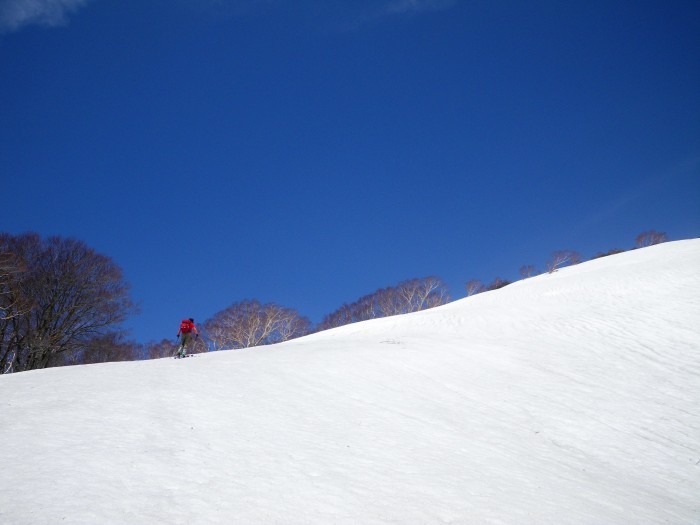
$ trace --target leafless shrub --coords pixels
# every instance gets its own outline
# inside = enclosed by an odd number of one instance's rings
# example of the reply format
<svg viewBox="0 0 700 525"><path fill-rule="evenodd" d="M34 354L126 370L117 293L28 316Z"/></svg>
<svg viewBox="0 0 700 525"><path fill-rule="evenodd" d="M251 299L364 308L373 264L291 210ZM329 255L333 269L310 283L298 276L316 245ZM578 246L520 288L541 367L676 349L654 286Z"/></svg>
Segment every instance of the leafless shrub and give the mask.
<svg viewBox="0 0 700 525"><path fill-rule="evenodd" d="M644 232L640 233L636 238L636 247L641 248L666 242L668 241L667 233L651 230Z"/></svg>
<svg viewBox="0 0 700 525"><path fill-rule="evenodd" d="M571 250L561 250L553 253L551 258L547 265L547 269L550 274L557 270L558 268L578 264L582 261L580 254L578 252Z"/></svg>

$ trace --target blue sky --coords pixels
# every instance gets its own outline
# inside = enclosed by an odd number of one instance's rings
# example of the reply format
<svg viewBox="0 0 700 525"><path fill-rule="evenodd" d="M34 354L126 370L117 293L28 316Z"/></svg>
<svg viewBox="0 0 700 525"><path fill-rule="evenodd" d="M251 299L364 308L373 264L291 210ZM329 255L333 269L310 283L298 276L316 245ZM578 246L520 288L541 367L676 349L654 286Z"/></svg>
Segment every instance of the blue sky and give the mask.
<svg viewBox="0 0 700 525"><path fill-rule="evenodd" d="M587 258L602 250L633 247L636 234L649 229L664 231L674 240L700 235L700 3L695 1L617 2L406 0L120 0L0 0L0 176L3 198L0 230L16 234L28 231L78 238L115 260L123 269L142 312L127 325L141 342L175 336L180 318L193 316L200 322L237 301L251 297L295 308L316 322L345 302L408 278L437 275L447 282L455 299L464 296L464 283L470 279L518 278L518 268L527 263L542 269L553 250L576 249Z"/></svg>

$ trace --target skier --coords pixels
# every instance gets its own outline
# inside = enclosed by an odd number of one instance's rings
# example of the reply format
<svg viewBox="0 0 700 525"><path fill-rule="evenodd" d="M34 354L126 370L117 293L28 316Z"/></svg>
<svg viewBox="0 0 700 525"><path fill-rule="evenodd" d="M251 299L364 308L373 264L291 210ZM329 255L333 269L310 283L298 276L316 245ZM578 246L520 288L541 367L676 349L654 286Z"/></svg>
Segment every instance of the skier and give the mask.
<svg viewBox="0 0 700 525"><path fill-rule="evenodd" d="M192 334L195 333L195 341L198 337L198 332L193 318L181 320L180 327L176 337L179 339L182 334L182 339L174 357L178 358L182 358L186 357L186 347L192 338Z"/></svg>

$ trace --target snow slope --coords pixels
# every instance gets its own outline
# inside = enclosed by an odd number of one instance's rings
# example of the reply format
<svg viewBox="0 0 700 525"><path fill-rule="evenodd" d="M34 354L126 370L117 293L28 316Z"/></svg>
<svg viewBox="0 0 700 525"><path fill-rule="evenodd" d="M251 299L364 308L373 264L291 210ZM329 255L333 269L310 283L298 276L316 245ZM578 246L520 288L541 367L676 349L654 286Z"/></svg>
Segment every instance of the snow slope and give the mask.
<svg viewBox="0 0 700 525"><path fill-rule="evenodd" d="M192 359L105 364L30 372L0 377L0 524L444 524L700 524L700 239L669 243L588 262L424 312L351 325L275 346L203 355Z"/></svg>

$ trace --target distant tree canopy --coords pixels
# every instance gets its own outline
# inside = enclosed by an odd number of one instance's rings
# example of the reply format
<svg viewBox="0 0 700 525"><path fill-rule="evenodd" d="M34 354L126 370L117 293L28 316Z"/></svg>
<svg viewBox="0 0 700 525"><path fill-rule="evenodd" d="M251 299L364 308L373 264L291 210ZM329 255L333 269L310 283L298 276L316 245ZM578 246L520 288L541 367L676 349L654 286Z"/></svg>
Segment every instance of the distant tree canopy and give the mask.
<svg viewBox="0 0 700 525"><path fill-rule="evenodd" d="M512 282L506 279L501 279L500 277L496 277L493 282L486 286L485 291L491 291L499 289L509 285L510 284L512 284Z"/></svg>
<svg viewBox="0 0 700 525"><path fill-rule="evenodd" d="M466 287L467 297L475 295L484 292L486 288L483 284L480 279L471 279L466 283Z"/></svg>
<svg viewBox="0 0 700 525"><path fill-rule="evenodd" d="M478 279L472 279L466 283L465 287L468 297L479 294L484 292L497 290L513 283L512 281L498 277L496 277L493 282L486 285L482 283L482 281Z"/></svg>
<svg viewBox="0 0 700 525"><path fill-rule="evenodd" d="M131 361L143 359L142 345L126 339L123 333L119 332L110 332L103 335L96 336L86 341L86 343L74 349L58 354L51 359L50 366L61 366L121 361Z"/></svg>
<svg viewBox="0 0 700 525"><path fill-rule="evenodd" d="M217 313L203 324L203 331L213 350L251 347L282 342L310 333L311 323L307 318L302 316L294 309L282 307L272 303L262 304L256 300L246 300L232 305L226 309Z"/></svg>
<svg viewBox="0 0 700 525"><path fill-rule="evenodd" d="M650 230L640 233L635 239L637 247L646 247L666 242L669 240L665 232L658 232L654 230Z"/></svg>
<svg viewBox="0 0 700 525"><path fill-rule="evenodd" d="M529 265L525 265L521 266L519 272L522 279L526 279L536 275L537 272L535 266L531 264L527 264Z"/></svg>
<svg viewBox="0 0 700 525"><path fill-rule="evenodd" d="M179 344L171 339L161 339L159 342L155 341L150 342L144 345L144 359L155 359L169 357L173 356L178 348ZM198 349L199 351L199 345L197 345Z"/></svg>
<svg viewBox="0 0 700 525"><path fill-rule="evenodd" d="M129 295L129 288L123 277L121 269L109 258L96 252L80 241L55 237L44 239L33 233L16 236L0 233L0 372L21 371L47 367L59 362L63 354L88 352L95 349L97 340L106 338L135 309ZM111 338L109 346L114 347L116 340Z"/></svg>
<svg viewBox="0 0 700 525"><path fill-rule="evenodd" d="M448 290L444 282L439 277L427 277L420 279L413 279L404 281L393 287L379 289L373 293L362 297L353 303L343 305L337 310L325 316L317 328L318 331L325 330L352 323L366 320L408 313L427 309L446 304L450 299Z"/></svg>

